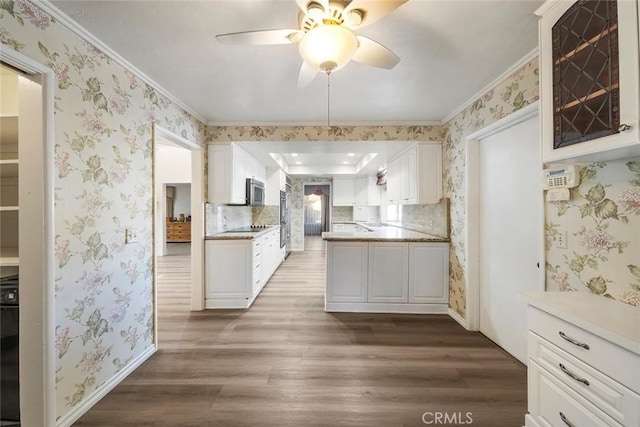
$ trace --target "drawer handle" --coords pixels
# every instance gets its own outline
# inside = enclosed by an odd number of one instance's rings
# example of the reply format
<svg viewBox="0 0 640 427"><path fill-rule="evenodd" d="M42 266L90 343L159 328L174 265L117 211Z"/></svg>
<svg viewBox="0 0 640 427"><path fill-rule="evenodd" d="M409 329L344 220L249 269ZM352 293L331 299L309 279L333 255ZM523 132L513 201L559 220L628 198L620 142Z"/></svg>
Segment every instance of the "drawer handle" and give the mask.
<svg viewBox="0 0 640 427"><path fill-rule="evenodd" d="M588 344L582 343L573 339L565 334L564 332L560 331L559 330L559 335L565 340L576 346L589 350L590 348Z"/></svg>
<svg viewBox="0 0 640 427"><path fill-rule="evenodd" d="M570 371L561 363L559 363L559 366L562 371L567 375L573 379L588 386L590 385L589 381L587 379L579 377Z"/></svg>
<svg viewBox="0 0 640 427"><path fill-rule="evenodd" d="M575 427L575 425L568 420L565 415L561 412L559 412L560 419L564 422L564 424L568 426L569 427Z"/></svg>

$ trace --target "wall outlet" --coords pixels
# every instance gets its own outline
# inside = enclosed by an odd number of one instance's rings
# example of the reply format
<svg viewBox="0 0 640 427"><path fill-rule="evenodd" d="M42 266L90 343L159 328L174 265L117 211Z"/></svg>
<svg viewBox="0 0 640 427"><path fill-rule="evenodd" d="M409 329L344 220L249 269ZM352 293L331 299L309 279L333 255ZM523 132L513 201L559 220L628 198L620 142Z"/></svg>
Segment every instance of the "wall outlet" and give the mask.
<svg viewBox="0 0 640 427"><path fill-rule="evenodd" d="M567 249L567 232L565 231L560 231L555 237L555 247L563 249Z"/></svg>
<svg viewBox="0 0 640 427"><path fill-rule="evenodd" d="M138 242L138 235L136 230L134 229L126 229L125 232L125 244L128 244Z"/></svg>

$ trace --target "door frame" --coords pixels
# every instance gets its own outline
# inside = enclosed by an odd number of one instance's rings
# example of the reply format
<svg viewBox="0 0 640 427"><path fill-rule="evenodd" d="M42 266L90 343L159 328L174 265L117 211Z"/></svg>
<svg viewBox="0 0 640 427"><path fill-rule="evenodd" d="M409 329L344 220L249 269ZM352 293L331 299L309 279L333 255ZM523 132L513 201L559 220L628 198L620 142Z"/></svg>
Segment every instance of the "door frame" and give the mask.
<svg viewBox="0 0 640 427"><path fill-rule="evenodd" d="M333 195L333 183L330 181L308 182L304 181L302 187L302 193L301 195L302 199L301 220L302 228L301 232L302 236L302 247L301 251L305 251L305 232L304 227L305 217L304 200L305 194L304 194L306 186L319 185L329 185L330 195L328 205L329 225L332 226L332 221Z"/></svg>
<svg viewBox="0 0 640 427"><path fill-rule="evenodd" d="M40 75L42 91L42 153L36 153L29 161L29 181L34 185L28 201L28 210L42 214L30 215L31 220L29 227L20 227L29 234L20 239L30 241L30 249L21 260L29 265L27 280L43 284L29 288L25 296L23 289L20 300L21 336L29 324L29 332L34 333L34 339L21 340L19 353L20 369L20 396L21 408L26 408L27 403L29 410L21 410L21 425L43 425L52 426L56 424L55 389L56 352L55 347L55 258L54 247L55 243L54 222L54 105L55 75L52 69L22 54L7 46L3 46L0 52L0 60L18 70L31 75Z"/></svg>
<svg viewBox="0 0 640 427"><path fill-rule="evenodd" d="M479 215L480 207L479 181L480 175L480 141L532 118L538 115L540 121L539 108L539 100L467 136L465 141L466 155L466 258L466 269L465 273L466 281L465 289L466 293L466 313L464 326L467 330L478 331L480 327L480 219ZM545 260L544 241L544 213L543 192L541 188L539 201L540 225L538 223L541 252L539 256L541 268L539 270L539 290L543 291L545 287L544 265ZM542 162L540 168L542 174Z"/></svg>
<svg viewBox="0 0 640 427"><path fill-rule="evenodd" d="M154 219L152 228L153 244L153 278L154 342L158 349L158 315L156 246L163 243L156 240L156 227L165 225L165 217L158 217L156 191L156 160L158 139L162 138L176 145L190 150L191 154L191 273L191 311L204 311L204 181L204 161L205 149L199 145L154 123L152 128L153 138L153 162L152 171L153 177L152 202Z"/></svg>

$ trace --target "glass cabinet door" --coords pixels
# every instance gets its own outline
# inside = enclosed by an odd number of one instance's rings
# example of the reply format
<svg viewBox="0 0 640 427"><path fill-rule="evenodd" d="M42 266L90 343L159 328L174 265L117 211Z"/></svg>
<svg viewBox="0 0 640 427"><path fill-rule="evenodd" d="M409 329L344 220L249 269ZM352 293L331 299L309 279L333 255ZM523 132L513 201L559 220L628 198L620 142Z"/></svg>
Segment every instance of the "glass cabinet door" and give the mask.
<svg viewBox="0 0 640 427"><path fill-rule="evenodd" d="M552 28L553 64L554 149L617 133L620 126L619 103L618 21L616 1L579 1L568 9Z"/></svg>

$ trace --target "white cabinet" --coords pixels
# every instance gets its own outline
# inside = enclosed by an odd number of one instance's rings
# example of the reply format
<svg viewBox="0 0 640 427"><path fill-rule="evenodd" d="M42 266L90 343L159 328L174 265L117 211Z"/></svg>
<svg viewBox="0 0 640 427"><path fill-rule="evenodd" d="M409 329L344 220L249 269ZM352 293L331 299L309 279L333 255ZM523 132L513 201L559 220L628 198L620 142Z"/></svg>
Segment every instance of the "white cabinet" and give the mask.
<svg viewBox="0 0 640 427"><path fill-rule="evenodd" d="M439 203L442 196L442 149L440 143L418 143L389 162L387 169L387 199L390 204L432 204Z"/></svg>
<svg viewBox="0 0 640 427"><path fill-rule="evenodd" d="M545 3L536 13L541 16L539 24L541 128L544 164L569 160L582 162L603 161L640 155L640 93L638 25L638 1L581 2L552 0ZM601 19L610 13L613 19ZM595 14L589 9L593 6L597 9Z"/></svg>
<svg viewBox="0 0 640 427"><path fill-rule="evenodd" d="M531 296L528 311L528 414L526 418L526 426L568 425L581 426L640 426L640 376L637 371L640 364L640 332L637 327L640 322L640 313L637 308L588 293L577 293L571 296L566 293L550 292Z"/></svg>
<svg viewBox="0 0 640 427"><path fill-rule="evenodd" d="M380 206L380 190L376 183L376 177L359 177L357 178L334 178L333 183L333 206Z"/></svg>
<svg viewBox="0 0 640 427"><path fill-rule="evenodd" d="M408 301L408 243L399 243L383 242L381 243L369 243L369 269L368 292L368 302L376 303L381 302L404 303Z"/></svg>
<svg viewBox="0 0 640 427"><path fill-rule="evenodd" d="M327 241L327 283L325 310L333 312L445 313L448 309L448 262L449 244L445 242L425 242L415 243L401 242Z"/></svg>
<svg viewBox="0 0 640 427"><path fill-rule="evenodd" d="M266 193L265 204L272 206L280 206L280 191L286 191L286 174L281 168L266 168L266 176L265 189Z"/></svg>
<svg viewBox="0 0 640 427"><path fill-rule="evenodd" d="M327 242L327 277L326 302L367 302L368 265L368 243L364 242Z"/></svg>
<svg viewBox="0 0 640 427"><path fill-rule="evenodd" d="M355 206L380 206L380 187L376 185L377 179L376 177L365 177L359 177L355 179Z"/></svg>
<svg viewBox="0 0 640 427"><path fill-rule="evenodd" d="M448 290L449 274L449 243L437 243L409 243L409 276L408 297L410 303L448 303L449 294Z"/></svg>
<svg viewBox="0 0 640 427"><path fill-rule="evenodd" d="M334 178L333 181L332 192L333 190L333 206L355 206L355 180L352 178Z"/></svg>
<svg viewBox="0 0 640 427"><path fill-rule="evenodd" d="M253 239L215 240L205 240L205 308L248 308L255 299L284 259L284 248L280 248L279 241L279 227Z"/></svg>
<svg viewBox="0 0 640 427"><path fill-rule="evenodd" d="M266 180L266 171L264 166L234 143L224 145L208 145L208 187L209 195L208 199L209 203L240 205L246 204L246 178L253 178L263 182Z"/></svg>

